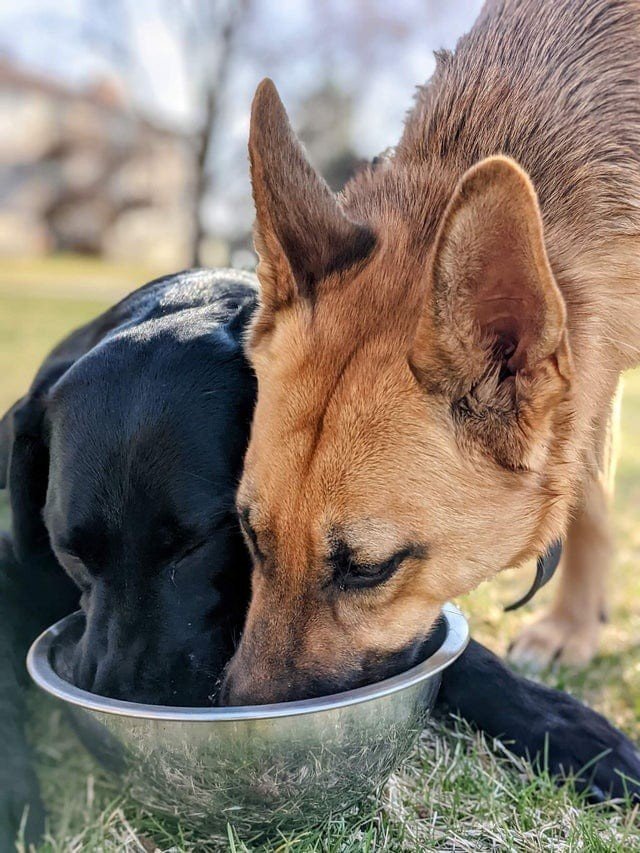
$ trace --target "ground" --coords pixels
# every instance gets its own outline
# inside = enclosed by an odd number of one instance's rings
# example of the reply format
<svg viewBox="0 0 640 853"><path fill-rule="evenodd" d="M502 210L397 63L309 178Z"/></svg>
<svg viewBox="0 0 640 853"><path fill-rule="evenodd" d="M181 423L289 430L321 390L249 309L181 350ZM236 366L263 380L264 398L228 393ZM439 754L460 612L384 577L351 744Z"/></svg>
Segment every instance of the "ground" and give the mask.
<svg viewBox="0 0 640 853"><path fill-rule="evenodd" d="M412 759L395 775L374 803L365 804L358 813L331 818L324 827L311 828L302 836L280 839L267 849L277 851L346 851L350 853L410 850L477 851L640 851L639 813L586 807L570 789L559 790L547 779L536 778L525 763L512 761L500 744L490 744L460 727L446 732L435 728L426 732ZM47 839L39 853L72 853L106 851L254 851L266 849L236 837L231 826L226 838L203 843L178 827L161 822L140 810L86 755L56 708L40 697L34 697L33 739L50 820ZM600 655L584 674L556 672L543 675L545 682L570 691L609 717L638 742L640 738L640 649L636 634L640 620L640 370L627 376L623 413L622 453L619 466L615 512L618 552L612 584L611 622L605 629ZM52 261L3 263L0 280L0 412L24 392L43 355L66 331L94 315L113 300L154 275L154 271L104 265L75 258L59 258ZM483 587L460 603L470 618L473 634L501 653L524 622L539 613L552 591L546 590L522 612L505 615L501 609L527 587L531 577L524 571L510 573ZM6 525L7 513L0 494L0 526Z"/></svg>

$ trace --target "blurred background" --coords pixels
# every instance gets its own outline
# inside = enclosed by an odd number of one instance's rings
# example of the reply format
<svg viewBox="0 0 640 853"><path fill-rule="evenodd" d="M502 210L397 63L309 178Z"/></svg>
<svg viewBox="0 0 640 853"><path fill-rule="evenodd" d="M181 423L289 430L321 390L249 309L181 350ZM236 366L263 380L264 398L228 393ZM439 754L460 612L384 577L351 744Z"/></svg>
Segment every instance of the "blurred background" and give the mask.
<svg viewBox="0 0 640 853"><path fill-rule="evenodd" d="M252 269L255 262L251 244L252 210L246 150L251 97L263 76L273 77L315 164L334 188L340 188L360 161L370 158L397 141L416 85L427 80L434 66L433 49L452 46L477 15L481 0L284 0L0 0L0 411L4 411L25 390L43 355L64 333L151 277L195 265L228 265Z"/></svg>

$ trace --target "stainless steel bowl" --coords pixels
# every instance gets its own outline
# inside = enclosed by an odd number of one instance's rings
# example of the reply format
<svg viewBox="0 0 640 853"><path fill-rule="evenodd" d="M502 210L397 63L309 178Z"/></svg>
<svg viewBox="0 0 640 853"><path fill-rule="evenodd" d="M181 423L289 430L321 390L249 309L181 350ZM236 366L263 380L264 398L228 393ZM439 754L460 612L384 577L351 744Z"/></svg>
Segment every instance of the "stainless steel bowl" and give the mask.
<svg viewBox="0 0 640 853"><path fill-rule="evenodd" d="M78 631L81 614L71 615L52 626L35 641L26 660L32 679L45 691L65 703L83 744L102 764L122 777L131 796L153 811L180 819L183 824L209 834L219 834L230 821L242 833L270 833L279 828L299 828L325 819L329 813L347 809L375 791L409 754L433 707L443 671L462 653L468 641L468 625L459 610L449 603L443 609L447 630L440 649L420 664L398 676L358 689L320 698L261 706L206 708L185 708L145 705L103 698L77 688L58 676L51 665L57 648Z"/></svg>

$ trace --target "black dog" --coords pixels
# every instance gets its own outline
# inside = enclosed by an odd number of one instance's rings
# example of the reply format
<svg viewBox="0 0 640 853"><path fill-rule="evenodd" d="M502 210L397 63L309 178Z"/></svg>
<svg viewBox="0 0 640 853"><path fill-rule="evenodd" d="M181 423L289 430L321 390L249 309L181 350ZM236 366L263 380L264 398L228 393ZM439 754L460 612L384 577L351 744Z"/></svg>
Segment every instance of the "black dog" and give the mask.
<svg viewBox="0 0 640 853"><path fill-rule="evenodd" d="M249 561L237 523L234 498L248 436L256 388L242 350L242 333L258 302L255 278L237 272L186 272L150 283L65 340L46 360L26 397L12 408L0 425L0 485L8 486L13 522L12 537L3 539L0 577L0 851L9 850L25 806L29 806L27 831L35 839L42 829L42 814L23 729L24 658L28 644L41 630L82 603L87 627L70 663L74 682L102 695L160 704L205 705L211 703L240 631L249 595ZM542 756L548 735L547 760L552 773L574 772L603 754L580 783L593 799L624 795L625 776L640 779L640 758L630 742L596 713L567 696L514 675L491 653L473 641L458 662L445 673L439 707L457 712L492 736L501 735L519 755ZM371 679L388 672L389 662L382 661Z"/></svg>

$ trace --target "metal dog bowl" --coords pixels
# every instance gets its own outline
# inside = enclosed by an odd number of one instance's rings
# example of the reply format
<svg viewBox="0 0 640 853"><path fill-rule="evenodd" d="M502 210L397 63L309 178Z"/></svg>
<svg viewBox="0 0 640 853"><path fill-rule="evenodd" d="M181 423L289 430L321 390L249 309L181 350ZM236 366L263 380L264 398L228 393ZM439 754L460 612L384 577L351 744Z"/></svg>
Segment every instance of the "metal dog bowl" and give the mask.
<svg viewBox="0 0 640 853"><path fill-rule="evenodd" d="M408 671L379 683L327 697L262 706L206 708L181 708L138 704L104 698L77 688L58 676L51 665L56 650L68 637L78 634L80 614L71 615L52 626L35 641L26 660L31 677L43 690L65 703L83 743L102 764L122 778L131 796L153 811L179 819L185 825L209 834L219 834L230 821L241 832L272 832L279 828L299 828L324 820L330 813L347 809L375 791L409 754L433 707L443 671L462 653L468 641L468 625L459 610L449 603L442 609L446 622L443 642L435 653Z"/></svg>

